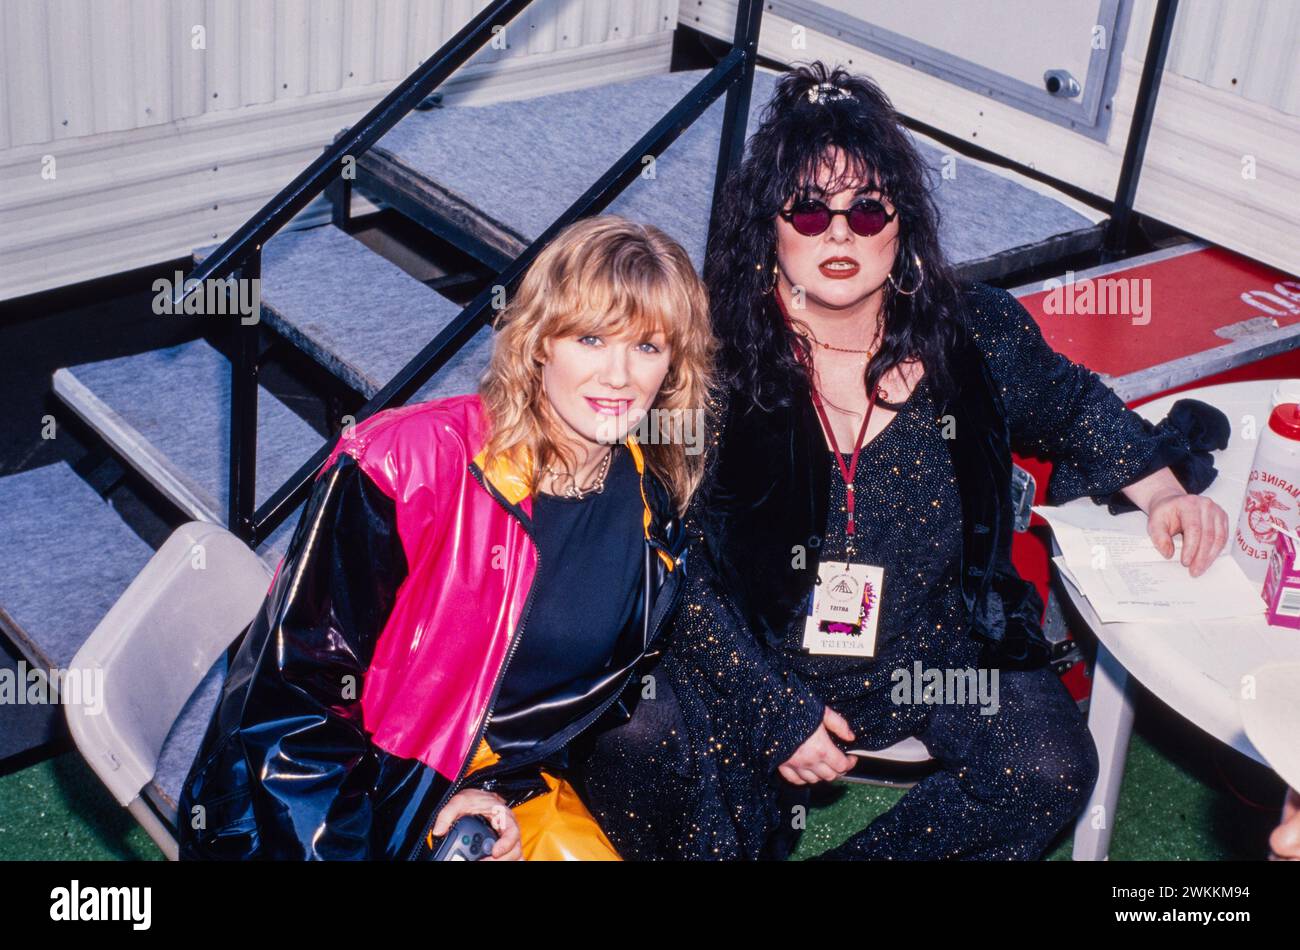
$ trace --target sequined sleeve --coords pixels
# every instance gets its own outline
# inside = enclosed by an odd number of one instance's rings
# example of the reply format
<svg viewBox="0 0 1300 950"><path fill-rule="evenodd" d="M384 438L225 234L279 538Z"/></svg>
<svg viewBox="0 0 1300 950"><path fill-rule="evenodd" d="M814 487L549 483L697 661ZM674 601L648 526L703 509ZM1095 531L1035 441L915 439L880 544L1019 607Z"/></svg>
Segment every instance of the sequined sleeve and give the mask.
<svg viewBox="0 0 1300 950"><path fill-rule="evenodd" d="M1190 485L1189 473L1196 459L1184 433L1174 426L1154 427L1124 405L1121 399L1094 372L1056 352L1047 344L1035 320L1015 297L1006 291L976 282L968 289L968 326L985 357L1007 413L1013 450L1052 461L1053 469L1047 492L1049 504L1058 504L1087 495L1118 510L1135 508L1119 491L1163 467L1171 467L1187 489L1199 492L1204 486Z"/></svg>
<svg viewBox="0 0 1300 950"><path fill-rule="evenodd" d="M672 661L682 669L688 682L695 684L712 709L717 733L742 735L751 752L762 759L768 773L775 772L821 724L825 706L815 693L794 674L778 665L757 639L722 582L705 536L712 525L708 493L710 474L687 514L686 525L689 536L685 593L672 628ZM710 444L715 450L721 435L715 427ZM726 413L715 411L713 418L722 418Z"/></svg>
<svg viewBox="0 0 1300 950"><path fill-rule="evenodd" d="M693 549L694 571L687 583L686 596L675 624L673 647L675 657L718 712L715 721L745 724L745 734L753 753L761 757L769 774L788 759L821 725L825 704L792 673L773 665L724 591L720 591L710 571L700 569L704 552Z"/></svg>

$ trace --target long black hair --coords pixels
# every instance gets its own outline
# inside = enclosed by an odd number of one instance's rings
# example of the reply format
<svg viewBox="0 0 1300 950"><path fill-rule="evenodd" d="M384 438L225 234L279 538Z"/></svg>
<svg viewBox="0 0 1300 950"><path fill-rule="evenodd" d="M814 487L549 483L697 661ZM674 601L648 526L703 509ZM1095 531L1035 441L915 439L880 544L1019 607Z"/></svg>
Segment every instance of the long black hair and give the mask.
<svg viewBox="0 0 1300 950"><path fill-rule="evenodd" d="M870 393L889 369L910 358L920 358L937 394L950 393L954 387L949 358L961 321L960 288L938 245L939 212L929 192L928 169L885 93L872 80L817 62L792 69L780 79L742 163L728 177L718 220L707 250L704 271L715 332L721 341L719 376L726 389L761 408L788 404L794 381L806 372L791 346L809 359L808 341L786 325L770 291L776 254L775 216L789 198L804 191L835 146L846 157L840 181L828 183L827 192L833 194L855 180L868 183L890 199L899 214L898 249L892 273L894 283L886 283L881 347L863 377ZM848 94L827 90L815 102L809 92L827 82ZM915 294L898 293L895 283L908 291L920 282Z"/></svg>

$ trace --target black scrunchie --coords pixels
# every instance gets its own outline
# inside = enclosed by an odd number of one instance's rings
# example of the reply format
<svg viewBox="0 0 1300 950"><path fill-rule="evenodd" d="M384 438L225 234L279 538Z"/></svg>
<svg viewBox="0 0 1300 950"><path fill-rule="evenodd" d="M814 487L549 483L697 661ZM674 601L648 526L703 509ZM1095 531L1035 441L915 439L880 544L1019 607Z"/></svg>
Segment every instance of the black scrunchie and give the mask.
<svg viewBox="0 0 1300 950"><path fill-rule="evenodd" d="M1211 451L1226 449L1231 431L1229 420L1222 411L1200 400L1181 399L1174 403L1166 417L1155 425L1144 419L1142 423L1148 435L1157 439L1158 445L1146 469L1130 481L1131 484L1168 466L1184 489L1191 494L1201 494L1214 480L1218 473L1212 461ZM1108 496L1093 496L1094 503L1107 505L1111 515L1137 510L1137 506L1120 490Z"/></svg>

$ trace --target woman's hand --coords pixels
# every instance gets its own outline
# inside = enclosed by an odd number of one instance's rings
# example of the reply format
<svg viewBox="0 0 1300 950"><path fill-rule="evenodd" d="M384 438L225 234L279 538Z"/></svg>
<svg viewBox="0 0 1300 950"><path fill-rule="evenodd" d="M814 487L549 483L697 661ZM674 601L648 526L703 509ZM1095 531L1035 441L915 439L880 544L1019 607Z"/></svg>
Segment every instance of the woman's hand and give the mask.
<svg viewBox="0 0 1300 950"><path fill-rule="evenodd" d="M477 789L463 789L451 798L439 813L432 829L434 835L440 837L446 835L459 818L471 814L485 817L498 836L490 855L480 859L484 861L523 860L520 832L516 819L503 798L497 794Z"/></svg>
<svg viewBox="0 0 1300 950"><path fill-rule="evenodd" d="M1194 577L1202 574L1222 551L1227 541L1228 519L1226 512L1208 497L1180 492L1172 492L1157 497L1149 504L1147 529L1151 540L1165 558L1171 558L1175 550L1172 535L1182 533L1181 562Z"/></svg>
<svg viewBox="0 0 1300 950"><path fill-rule="evenodd" d="M1167 559L1174 554L1173 534L1183 535L1181 562L1194 577L1202 574L1223 549L1226 543L1229 529L1227 513L1206 496L1187 494L1169 467L1165 467L1124 488L1123 492L1148 515L1147 532L1158 551Z"/></svg>
<svg viewBox="0 0 1300 950"><path fill-rule="evenodd" d="M778 770L785 779L795 785L810 784L820 781L833 781L851 769L855 763L855 758L841 751L830 737L831 732L846 742L853 741L855 737L846 720L830 707L826 707L822 722L817 729Z"/></svg>

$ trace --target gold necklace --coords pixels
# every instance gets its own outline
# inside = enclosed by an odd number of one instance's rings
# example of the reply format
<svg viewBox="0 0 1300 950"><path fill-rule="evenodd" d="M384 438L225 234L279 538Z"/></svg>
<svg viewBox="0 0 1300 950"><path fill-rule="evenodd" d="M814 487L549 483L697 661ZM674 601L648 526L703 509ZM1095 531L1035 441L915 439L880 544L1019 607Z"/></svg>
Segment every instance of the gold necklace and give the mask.
<svg viewBox="0 0 1300 950"><path fill-rule="evenodd" d="M563 497L580 500L588 495L602 493L605 485L606 476L609 469L613 453L612 446L602 461L595 479L586 489L578 488L572 475L566 471L558 471L548 467L544 470L554 477L565 476L569 478L570 484L560 493Z"/></svg>
<svg viewBox="0 0 1300 950"><path fill-rule="evenodd" d="M812 338L812 342L825 349L848 353L863 354L870 356L874 355L874 351L870 348L866 349L858 349L838 347Z"/></svg>
<svg viewBox="0 0 1300 950"><path fill-rule="evenodd" d="M864 349L860 349L839 347L819 340L810 331L802 335L812 343L824 349L840 352L852 353L862 355L867 355L869 358L875 355L876 350L871 347ZM878 326L873 342L880 337L880 329Z"/></svg>

